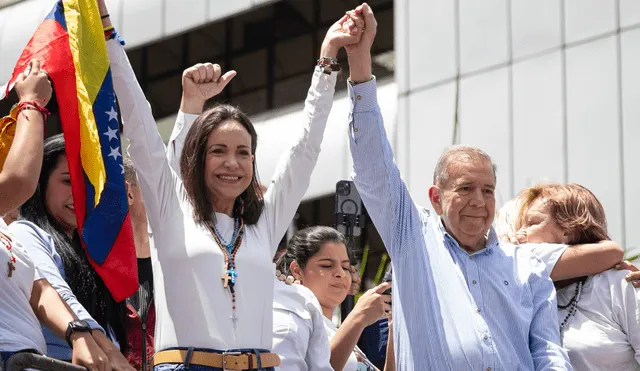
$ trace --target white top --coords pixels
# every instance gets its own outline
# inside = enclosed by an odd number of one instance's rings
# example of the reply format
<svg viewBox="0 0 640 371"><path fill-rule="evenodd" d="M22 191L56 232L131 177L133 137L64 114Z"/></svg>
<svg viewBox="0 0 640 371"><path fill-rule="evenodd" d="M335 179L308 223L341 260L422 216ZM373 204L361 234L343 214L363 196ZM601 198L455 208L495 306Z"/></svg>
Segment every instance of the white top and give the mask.
<svg viewBox="0 0 640 371"><path fill-rule="evenodd" d="M375 366L368 360L363 352L356 346L354 350L349 357L348 361L342 371L369 371L376 370ZM323 317L324 321L325 329L328 335L329 341L334 337L337 331L337 327L332 321L325 317ZM361 361L357 361L359 357Z"/></svg>
<svg viewBox="0 0 640 371"><path fill-rule="evenodd" d="M331 351L324 325L322 310L316 297L309 289L301 285L288 285L276 280L274 288L273 319L273 346L272 351L278 354L281 359L281 365L275 369L282 371L333 371L330 362Z"/></svg>
<svg viewBox="0 0 640 371"><path fill-rule="evenodd" d="M640 292L624 279L629 270L608 270L599 274L589 277L583 286L576 313L570 320L563 334L563 344L567 351L575 371L615 370L620 371L640 371ZM564 251L561 245L540 245L540 259L545 259L550 271ZM557 300L560 305L566 305L574 295L577 282L557 291ZM567 317L567 310L558 309L559 324ZM539 251L535 248L534 253Z"/></svg>
<svg viewBox="0 0 640 371"><path fill-rule="evenodd" d="M30 300L34 281L42 278L39 272L35 267L26 250L9 232L6 224L0 217L0 232L12 238L12 252L16 260L12 277L8 277L8 266L10 255L4 243L0 241L0 351L11 352L28 349L34 349L42 354L46 354L46 343L41 330L40 324L31 307Z"/></svg>
<svg viewBox="0 0 640 371"><path fill-rule="evenodd" d="M323 134L332 103L337 73L328 75L316 70L305 106L305 121L301 125L299 138L280 162L268 191L264 196L265 208L257 224L246 227L242 244L236 256L236 268L238 275L235 287L236 291L237 321L232 321L231 295L222 285L224 266L223 254L206 227L195 223L192 216L193 212L179 177L171 168L165 154L165 148L144 95L136 80L123 48L116 40L109 40L108 47L115 89L120 105L125 134L131 140L130 155L136 167L150 224L153 231L158 264L154 264L155 295L157 316L154 347L158 351L168 347L189 346L222 350L240 348L270 349L272 345L273 287L275 268L272 259L278 244L288 227L309 184L310 177L320 151ZM227 240L232 237L233 219L223 214L216 213L217 228Z"/></svg>

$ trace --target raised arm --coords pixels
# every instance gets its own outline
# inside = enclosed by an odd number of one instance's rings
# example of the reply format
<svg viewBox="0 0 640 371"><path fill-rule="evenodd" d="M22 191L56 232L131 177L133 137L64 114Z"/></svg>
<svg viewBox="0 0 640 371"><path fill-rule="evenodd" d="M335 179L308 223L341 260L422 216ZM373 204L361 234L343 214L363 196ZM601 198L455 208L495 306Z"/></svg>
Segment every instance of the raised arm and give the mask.
<svg viewBox="0 0 640 371"><path fill-rule="evenodd" d="M268 225L271 254L275 254L278 244L288 228L302 199L308 188L311 175L316 163L320 150L326 123L332 106L337 74L328 67L324 68L317 66L315 70L305 103L303 115L305 121L301 125L299 134L294 144L285 151L279 162L272 179L272 184L264 196L265 207L263 214ZM346 15L330 27L322 44L320 57L337 63L336 58L339 48L359 40L362 33L355 22L363 23L361 17L353 21Z"/></svg>
<svg viewBox="0 0 640 371"><path fill-rule="evenodd" d="M114 89L118 98L125 135L130 141L129 154L135 165L142 190L145 205L152 228L158 228L159 224L164 221L179 209L179 199L178 190L181 186L177 175L173 173L167 160L164 143L157 129L157 125L145 96L137 80L124 49L116 39L110 39L107 43ZM101 14L109 14L103 0L98 0ZM103 27L111 27L110 18L106 16L103 20Z"/></svg>
<svg viewBox="0 0 640 371"><path fill-rule="evenodd" d="M349 58L350 74L348 90L352 106L349 115L350 147L354 163L355 183L369 214L381 236L392 259L396 259L412 245L402 242L409 240L413 235L422 234L420 216L396 165L384 127L383 119L377 102L376 82L371 72L371 60L370 49L376 33L376 22L370 7L364 3L360 8L364 16L366 31L358 45L346 47Z"/></svg>
<svg viewBox="0 0 640 371"><path fill-rule="evenodd" d="M185 70L182 76L182 86L183 90L180 108L167 147L167 155L171 168L180 176L180 158L184 144L185 139L188 132L195 120L203 111L205 102L221 92L236 74L236 71L231 70L222 75L221 68L219 64L203 63L199 63Z"/></svg>
<svg viewBox="0 0 640 371"><path fill-rule="evenodd" d="M45 73L40 70L40 61L32 60L29 65L30 69L27 74L20 74L16 80L15 87L19 100L25 107L17 113L14 139L6 158L0 174L0 194L2 198L0 205L0 215L4 215L20 206L35 192L42 164L44 133L44 116L34 106L44 107L49 102L52 92L51 85Z"/></svg>

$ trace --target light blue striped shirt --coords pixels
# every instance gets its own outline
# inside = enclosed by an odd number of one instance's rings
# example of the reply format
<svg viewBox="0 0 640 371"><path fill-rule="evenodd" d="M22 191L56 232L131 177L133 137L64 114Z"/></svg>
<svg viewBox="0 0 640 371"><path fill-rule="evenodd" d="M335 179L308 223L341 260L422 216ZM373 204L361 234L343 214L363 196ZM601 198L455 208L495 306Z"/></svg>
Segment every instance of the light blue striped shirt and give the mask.
<svg viewBox="0 0 640 371"><path fill-rule="evenodd" d="M349 114L351 150L354 162L355 183L367 209L385 244L393 262L393 307L395 351L398 370L488 370L572 370L566 352L561 348L554 287L544 269L544 264L523 248L500 242L492 229L485 248L469 256L445 230L438 216L415 205L401 177L385 132L381 113L377 103L376 84L375 80L348 87L352 106Z"/></svg>

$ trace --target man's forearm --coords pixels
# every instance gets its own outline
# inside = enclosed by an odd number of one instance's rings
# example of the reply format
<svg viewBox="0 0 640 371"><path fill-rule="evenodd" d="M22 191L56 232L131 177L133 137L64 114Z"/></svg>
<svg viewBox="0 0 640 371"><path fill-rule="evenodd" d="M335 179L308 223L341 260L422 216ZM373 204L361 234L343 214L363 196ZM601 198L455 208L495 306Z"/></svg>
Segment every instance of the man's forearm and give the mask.
<svg viewBox="0 0 640 371"><path fill-rule="evenodd" d="M348 57L349 65L350 81L355 82L364 82L372 80L372 75L371 56L369 52L365 54L350 56Z"/></svg>

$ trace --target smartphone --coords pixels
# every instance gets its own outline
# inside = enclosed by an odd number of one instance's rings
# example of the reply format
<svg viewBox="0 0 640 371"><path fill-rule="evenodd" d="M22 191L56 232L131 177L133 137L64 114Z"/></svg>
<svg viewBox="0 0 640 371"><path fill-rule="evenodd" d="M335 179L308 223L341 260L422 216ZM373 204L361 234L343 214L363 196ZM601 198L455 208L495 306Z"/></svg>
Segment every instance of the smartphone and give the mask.
<svg viewBox="0 0 640 371"><path fill-rule="evenodd" d="M361 235L364 222L364 213L362 200L353 181L343 180L339 180L336 185L335 212L336 219L335 222L337 230L348 237L356 237ZM350 234L348 230L349 225L350 227Z"/></svg>
<svg viewBox="0 0 640 371"><path fill-rule="evenodd" d="M385 274L384 278L384 282L392 282L392 268L390 267L388 271ZM392 294L392 290L393 289L389 288L382 293L386 295L390 295Z"/></svg>

